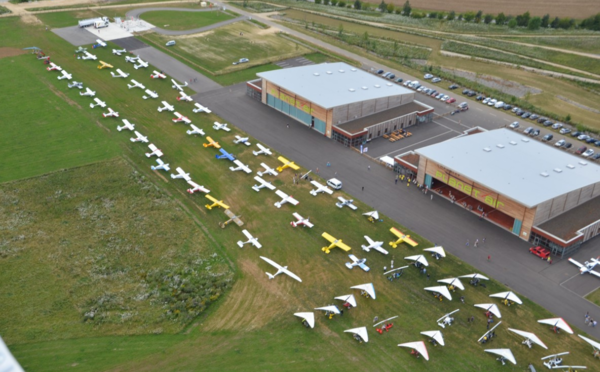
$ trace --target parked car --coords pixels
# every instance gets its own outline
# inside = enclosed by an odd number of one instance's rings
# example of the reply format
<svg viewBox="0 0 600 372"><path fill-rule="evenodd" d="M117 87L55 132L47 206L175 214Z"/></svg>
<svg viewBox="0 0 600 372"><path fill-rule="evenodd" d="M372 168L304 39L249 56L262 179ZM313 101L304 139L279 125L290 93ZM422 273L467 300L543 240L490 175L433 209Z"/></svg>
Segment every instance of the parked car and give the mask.
<svg viewBox="0 0 600 372"><path fill-rule="evenodd" d="M457 84L453 84L451 85L450 85L448 89L453 90L458 88L459 86Z"/></svg>
<svg viewBox="0 0 600 372"><path fill-rule="evenodd" d="M497 109L498 109L504 106L505 103L503 101L499 101L493 106Z"/></svg>
<svg viewBox="0 0 600 372"><path fill-rule="evenodd" d="M382 75L385 79L386 78L392 74L392 72L386 72Z"/></svg>
<svg viewBox="0 0 600 372"><path fill-rule="evenodd" d="M424 91L423 89L423 93L427 95L429 95L431 93L432 89L430 88L426 88Z"/></svg>
<svg viewBox="0 0 600 372"><path fill-rule="evenodd" d="M463 95L466 95L469 91L469 89L464 89L462 92Z"/></svg>
<svg viewBox="0 0 600 372"><path fill-rule="evenodd" d="M404 82L403 85L403 86L407 86L411 84L412 82L409 80L408 80Z"/></svg>
<svg viewBox="0 0 600 372"><path fill-rule="evenodd" d="M514 113L518 116L521 116L525 111L521 109L519 109Z"/></svg>
<svg viewBox="0 0 600 372"><path fill-rule="evenodd" d="M448 95L444 95L438 100L443 101L447 101L450 97Z"/></svg>
<svg viewBox="0 0 600 372"><path fill-rule="evenodd" d="M387 77L387 78L391 80L395 79L396 75L395 77L395 74L392 73L392 74Z"/></svg>
<svg viewBox="0 0 600 372"><path fill-rule="evenodd" d="M450 97L447 101L446 99L446 103L450 104L456 102L456 99L452 97Z"/></svg>
<svg viewBox="0 0 600 372"><path fill-rule="evenodd" d="M394 81L396 81L396 83L402 83L403 82L403 78L398 78Z"/></svg>
<svg viewBox="0 0 600 372"><path fill-rule="evenodd" d="M504 110L508 110L512 109L512 105L508 104L505 104L503 108Z"/></svg>
<svg viewBox="0 0 600 372"><path fill-rule="evenodd" d="M442 81L442 79L438 77L436 77L432 79L432 83L437 83L441 81Z"/></svg>
<svg viewBox="0 0 600 372"><path fill-rule="evenodd" d="M526 112L522 114L521 117L525 119L529 118L531 114L532 113Z"/></svg>
<svg viewBox="0 0 600 372"><path fill-rule="evenodd" d="M383 74L384 70L382 69L378 69L376 73L380 75Z"/></svg>
<svg viewBox="0 0 600 372"><path fill-rule="evenodd" d="M557 122L553 124L552 127L554 129L559 129L563 127L563 124L559 122Z"/></svg>
<svg viewBox="0 0 600 372"><path fill-rule="evenodd" d="M535 137L539 135L540 134L540 130L538 129L534 129L533 131L529 133L532 137Z"/></svg>
<svg viewBox="0 0 600 372"><path fill-rule="evenodd" d="M176 45L176 41L174 40L170 40L172 41L168 41L166 44L166 46L171 46Z"/></svg>
<svg viewBox="0 0 600 372"><path fill-rule="evenodd" d="M516 121L512 123L508 126L513 129L519 128L519 122Z"/></svg>
<svg viewBox="0 0 600 372"><path fill-rule="evenodd" d="M565 145L566 141L563 139L559 140L554 144L554 146L559 147L563 147Z"/></svg>
<svg viewBox="0 0 600 372"><path fill-rule="evenodd" d="M431 74L425 74L424 77L424 79L428 80L433 78L434 76Z"/></svg>
<svg viewBox="0 0 600 372"><path fill-rule="evenodd" d="M597 141L598 140L592 137L589 137L586 141L586 143L591 144L595 144Z"/></svg>
<svg viewBox="0 0 600 372"><path fill-rule="evenodd" d="M433 96L438 94L437 90L433 89L430 93L430 96Z"/></svg>
<svg viewBox="0 0 600 372"><path fill-rule="evenodd" d="M577 139L581 141L585 141L589 138L590 138L589 136L585 134L582 134L576 138L579 138Z"/></svg>
<svg viewBox="0 0 600 372"><path fill-rule="evenodd" d="M418 88L417 91L417 92L421 92L426 89L428 89L424 86L422 86Z"/></svg>
<svg viewBox="0 0 600 372"><path fill-rule="evenodd" d="M493 106L498 102L497 99L493 99L488 102L488 106Z"/></svg>
<svg viewBox="0 0 600 372"><path fill-rule="evenodd" d="M551 134L547 134L542 137L542 141L546 142L549 141L553 139L553 135Z"/></svg>
<svg viewBox="0 0 600 372"><path fill-rule="evenodd" d="M580 155L584 153L587 149L587 147L585 146L581 146L581 147L577 149L576 154L580 154Z"/></svg>
<svg viewBox="0 0 600 372"><path fill-rule="evenodd" d="M536 247L532 247L529 249L530 253L531 253L539 257L543 260L547 260L551 253L550 252L550 251L542 247L538 246Z"/></svg>
<svg viewBox="0 0 600 372"><path fill-rule="evenodd" d="M539 118L539 115L535 114L533 114L528 118L531 120L535 120Z"/></svg>
<svg viewBox="0 0 600 372"><path fill-rule="evenodd" d="M553 122L549 120L547 120L543 122L543 124L544 126L548 126L553 125Z"/></svg>
<svg viewBox="0 0 600 372"><path fill-rule="evenodd" d="M485 99L486 97L484 95L480 94L476 97L476 100L481 101Z"/></svg>
<svg viewBox="0 0 600 372"><path fill-rule="evenodd" d="M233 65L237 65L242 63L246 63L250 61L249 60L248 58L241 58L239 61L235 62L233 62Z"/></svg>
<svg viewBox="0 0 600 372"><path fill-rule="evenodd" d="M592 160L596 160L600 159L600 153L598 153L594 154L591 158Z"/></svg>
<svg viewBox="0 0 600 372"><path fill-rule="evenodd" d="M476 95L477 93L473 91L469 91L467 94L467 96L472 97Z"/></svg>
<svg viewBox="0 0 600 372"><path fill-rule="evenodd" d="M442 98L444 95L443 93L440 93L436 95L435 98L435 99L439 99L438 100Z"/></svg>
<svg viewBox="0 0 600 372"><path fill-rule="evenodd" d="M594 143L594 144L596 147L600 147L600 140L599 140Z"/></svg>
<svg viewBox="0 0 600 372"><path fill-rule="evenodd" d="M571 135L573 137L579 137L582 133L578 131L574 131L576 132L572 132Z"/></svg>
<svg viewBox="0 0 600 372"><path fill-rule="evenodd" d="M411 87L413 89L417 89L422 86L417 82L415 83L414 81Z"/></svg>
<svg viewBox="0 0 600 372"><path fill-rule="evenodd" d="M585 157L589 157L594 154L595 151L594 150L590 148L591 149L588 149L582 153L582 156Z"/></svg>
<svg viewBox="0 0 600 372"><path fill-rule="evenodd" d="M490 97L486 97L488 98L484 98L482 102L482 103L487 105L491 99Z"/></svg>
<svg viewBox="0 0 600 372"><path fill-rule="evenodd" d="M537 119L538 123L543 123L548 120L548 119L544 117L541 117Z"/></svg>
<svg viewBox="0 0 600 372"><path fill-rule="evenodd" d="M572 144L568 142L566 142L563 147L566 149L568 149L572 147Z"/></svg>
<svg viewBox="0 0 600 372"><path fill-rule="evenodd" d="M462 102L457 106L461 111L465 111L469 109L468 104L467 102Z"/></svg>
<svg viewBox="0 0 600 372"><path fill-rule="evenodd" d="M571 129L564 127L558 132L561 134L569 134L571 131Z"/></svg>
<svg viewBox="0 0 600 372"><path fill-rule="evenodd" d="M515 113L519 110L521 110L519 108L515 106L511 111L514 113Z"/></svg>
<svg viewBox="0 0 600 372"><path fill-rule="evenodd" d="M533 127L528 127L522 132L525 134L529 134L534 131Z"/></svg>

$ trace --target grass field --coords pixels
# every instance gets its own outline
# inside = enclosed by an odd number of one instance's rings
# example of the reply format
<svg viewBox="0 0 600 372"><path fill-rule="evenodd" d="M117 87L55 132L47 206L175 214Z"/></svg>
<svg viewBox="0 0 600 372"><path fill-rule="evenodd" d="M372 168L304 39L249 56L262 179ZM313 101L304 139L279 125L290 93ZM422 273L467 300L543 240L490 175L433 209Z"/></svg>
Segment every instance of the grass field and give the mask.
<svg viewBox="0 0 600 372"><path fill-rule="evenodd" d="M580 52L600 54L600 36L578 37L574 36L572 37L510 37L502 38L502 40L508 40L518 42L550 47L576 51Z"/></svg>
<svg viewBox="0 0 600 372"><path fill-rule="evenodd" d="M141 18L150 23L156 26L170 30L188 30L207 26L234 18L234 17L224 12L218 11L196 12L162 11L154 11L141 14Z"/></svg>

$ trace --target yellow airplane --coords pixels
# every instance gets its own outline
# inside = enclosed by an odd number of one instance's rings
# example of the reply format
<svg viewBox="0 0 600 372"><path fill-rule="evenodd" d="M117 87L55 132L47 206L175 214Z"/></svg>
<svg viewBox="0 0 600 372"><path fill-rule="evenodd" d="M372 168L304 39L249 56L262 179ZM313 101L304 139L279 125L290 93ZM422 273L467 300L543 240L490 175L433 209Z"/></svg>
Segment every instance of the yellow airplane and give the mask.
<svg viewBox="0 0 600 372"><path fill-rule="evenodd" d="M339 248L347 252L351 250L351 248L347 245L343 243L341 239L337 239L325 232L321 236L331 243L328 247L323 247L322 250L323 251L327 254L329 254L331 249L338 248Z"/></svg>
<svg viewBox="0 0 600 372"><path fill-rule="evenodd" d="M295 170L299 170L301 168L298 166L293 162L292 162L281 156L279 156L278 159L280 161L284 164L283 165L279 167L277 167L277 171L280 172L287 168L291 168Z"/></svg>
<svg viewBox="0 0 600 372"><path fill-rule="evenodd" d="M214 203L205 205L206 208L210 210L213 208L217 207L218 208L220 207L226 210L227 209L229 209L229 206L225 204L224 204L222 200L220 201L211 196L207 194L206 193L205 197Z"/></svg>
<svg viewBox="0 0 600 372"><path fill-rule="evenodd" d="M98 69L111 68L113 68L113 66L105 62L101 61L99 61L101 65L98 66Z"/></svg>
<svg viewBox="0 0 600 372"><path fill-rule="evenodd" d="M398 237L398 240L390 242L389 245L395 248L400 244L402 243L406 243L412 246L413 247L415 247L419 244L415 242L415 241L411 239L409 235L406 235L397 229L395 228L391 228L390 230L394 235Z"/></svg>
<svg viewBox="0 0 600 372"><path fill-rule="evenodd" d="M204 143L203 145L205 148L212 147L219 149L221 148L221 147L218 142L214 141L210 136L207 136L206 138L208 142L209 143Z"/></svg>

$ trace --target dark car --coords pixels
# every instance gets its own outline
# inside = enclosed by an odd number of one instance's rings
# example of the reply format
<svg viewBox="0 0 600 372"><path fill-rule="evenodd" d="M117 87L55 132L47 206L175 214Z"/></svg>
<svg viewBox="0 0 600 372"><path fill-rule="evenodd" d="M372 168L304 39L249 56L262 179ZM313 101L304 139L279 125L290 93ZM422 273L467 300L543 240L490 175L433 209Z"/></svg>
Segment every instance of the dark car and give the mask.
<svg viewBox="0 0 600 372"><path fill-rule="evenodd" d="M434 96L434 95L438 94L437 90L433 89L431 93L430 92L430 96Z"/></svg>
<svg viewBox="0 0 600 372"><path fill-rule="evenodd" d="M458 88L459 86L457 84L453 84L451 85L450 85L448 89L453 90Z"/></svg>
<svg viewBox="0 0 600 372"><path fill-rule="evenodd" d="M403 78L399 78L395 80L397 83L402 83L403 82Z"/></svg>
<svg viewBox="0 0 600 372"><path fill-rule="evenodd" d="M545 141L549 141L553 139L553 135L551 134L545 134L547 135L543 136L542 141L547 142Z"/></svg>
<svg viewBox="0 0 600 372"><path fill-rule="evenodd" d="M541 258L542 259L548 259L548 258L550 255L550 251L546 249L539 246L535 247L532 247L529 249L530 253L531 253Z"/></svg>
<svg viewBox="0 0 600 372"><path fill-rule="evenodd" d="M512 109L512 105L508 104L506 104L502 107L504 110L508 110Z"/></svg>
<svg viewBox="0 0 600 372"><path fill-rule="evenodd" d="M477 96L476 99L476 100L480 101L486 98L484 95L481 94Z"/></svg>
<svg viewBox="0 0 600 372"><path fill-rule="evenodd" d="M529 118L531 115L531 113L527 112L524 113L520 116L525 119Z"/></svg>
<svg viewBox="0 0 600 372"><path fill-rule="evenodd" d="M462 92L463 95L469 94L467 93L471 90L467 89L464 89Z"/></svg>
<svg viewBox="0 0 600 372"><path fill-rule="evenodd" d="M553 125L553 123L554 122L547 120L543 122L543 125L547 127L548 126Z"/></svg>
<svg viewBox="0 0 600 372"><path fill-rule="evenodd" d="M600 152L595 154L591 157L592 160L596 160L600 159Z"/></svg>
<svg viewBox="0 0 600 372"><path fill-rule="evenodd" d="M584 153L587 149L587 147L585 146L581 146L581 147L577 149L576 154L580 154Z"/></svg>
<svg viewBox="0 0 600 372"><path fill-rule="evenodd" d="M531 120L535 120L539 118L539 115L535 114L533 114L528 118Z"/></svg>
<svg viewBox="0 0 600 372"><path fill-rule="evenodd" d="M533 131L529 133L530 135L534 137L539 135L540 134L540 130L538 129L534 129Z"/></svg>
<svg viewBox="0 0 600 372"><path fill-rule="evenodd" d="M571 132L571 136L573 137L577 137L583 134L584 133L582 133L579 131L573 131L575 132Z"/></svg>
<svg viewBox="0 0 600 372"><path fill-rule="evenodd" d="M387 78L391 80L392 80L396 77L395 74L390 74Z"/></svg>
<svg viewBox="0 0 600 372"><path fill-rule="evenodd" d="M376 73L379 74L381 74L385 71L383 69L379 69Z"/></svg>
<svg viewBox="0 0 600 372"><path fill-rule="evenodd" d="M538 124L539 123L543 123L548 120L548 119L544 117L541 117L537 119Z"/></svg>
<svg viewBox="0 0 600 372"><path fill-rule="evenodd" d="M566 149L568 149L572 147L572 144L568 142L567 142L562 146Z"/></svg>
<svg viewBox="0 0 600 372"><path fill-rule="evenodd" d="M596 147L600 147L600 140L599 140L594 143L594 144Z"/></svg>
<svg viewBox="0 0 600 372"><path fill-rule="evenodd" d="M595 144L598 140L594 138L591 137L587 139L586 142L586 143L590 144L594 143Z"/></svg>
<svg viewBox="0 0 600 372"><path fill-rule="evenodd" d="M521 116L524 112L525 114L525 111L521 109L516 109L518 110L514 113L518 116Z"/></svg>

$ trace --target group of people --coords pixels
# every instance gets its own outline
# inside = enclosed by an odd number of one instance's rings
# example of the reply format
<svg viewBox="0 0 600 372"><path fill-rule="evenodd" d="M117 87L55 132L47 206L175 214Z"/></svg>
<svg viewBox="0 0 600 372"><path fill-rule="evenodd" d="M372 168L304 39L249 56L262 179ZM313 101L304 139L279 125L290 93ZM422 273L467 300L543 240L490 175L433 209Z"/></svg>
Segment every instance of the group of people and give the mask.
<svg viewBox="0 0 600 372"><path fill-rule="evenodd" d="M387 278L390 281L394 281L392 280L397 279L401 277L403 273L403 270L399 270L389 275Z"/></svg>
<svg viewBox="0 0 600 372"><path fill-rule="evenodd" d="M379 334L383 334L383 331L389 332L388 331L393 327L393 323L387 323L386 325L380 328L376 328L376 330Z"/></svg>
<svg viewBox="0 0 600 372"><path fill-rule="evenodd" d="M483 344L487 343L488 342L497 335L494 333L496 332L492 331L490 332L489 332L482 338L480 342Z"/></svg>
<svg viewBox="0 0 600 372"><path fill-rule="evenodd" d="M586 313L585 316L585 322L588 326L595 327L597 325L597 321L596 321L589 316L589 313Z"/></svg>

